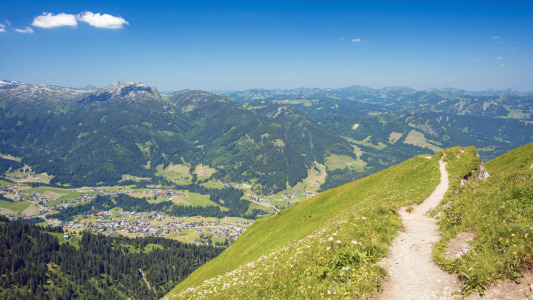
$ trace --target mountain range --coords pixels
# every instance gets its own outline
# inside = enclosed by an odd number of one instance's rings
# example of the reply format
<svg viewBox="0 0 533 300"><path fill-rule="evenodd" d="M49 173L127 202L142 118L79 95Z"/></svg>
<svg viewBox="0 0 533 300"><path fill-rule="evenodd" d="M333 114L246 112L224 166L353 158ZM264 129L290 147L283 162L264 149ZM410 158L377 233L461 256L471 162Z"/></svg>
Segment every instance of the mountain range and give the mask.
<svg viewBox="0 0 533 300"><path fill-rule="evenodd" d="M532 124L533 102L533 93L510 90L497 91L489 90L478 92L455 89L431 89L420 91L405 87L389 87L378 89L360 86L352 86L338 89L315 89L269 90L259 89L228 93L238 103L279 103L291 105L337 134L341 131L343 135L355 135L357 140L366 139L375 145L381 143L388 145L388 140L395 140L400 132L405 139L409 131L404 130L410 128L423 133L428 143L433 145L424 147L420 142L416 144L429 149L444 148L456 145L474 145L483 159L487 161L516 147L530 142L533 134Z"/></svg>
<svg viewBox="0 0 533 300"><path fill-rule="evenodd" d="M156 178L158 170L173 165L183 165L192 170L201 165L212 169L211 180L250 184L257 193L268 195L294 186L309 176L310 170L324 170L327 179L319 183L322 191L365 176L417 155L456 145L475 145L483 159L490 159L511 149L529 142L533 133L531 118L533 95L511 91L470 92L452 89L417 91L405 87L377 89L356 86L338 89L252 90L221 95L200 91L186 90L165 95L158 92L156 88L137 82L120 82L98 90L83 90L10 81L0 81L0 153L14 155L38 172L46 172L53 176L51 184L67 186L107 185L119 182L126 174L146 178Z"/></svg>

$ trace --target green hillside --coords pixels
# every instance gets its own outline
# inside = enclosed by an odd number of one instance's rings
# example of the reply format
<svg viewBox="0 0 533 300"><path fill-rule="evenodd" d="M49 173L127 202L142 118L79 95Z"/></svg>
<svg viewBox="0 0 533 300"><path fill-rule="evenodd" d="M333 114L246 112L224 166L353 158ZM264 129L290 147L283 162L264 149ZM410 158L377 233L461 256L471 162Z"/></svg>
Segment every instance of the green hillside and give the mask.
<svg viewBox="0 0 533 300"><path fill-rule="evenodd" d="M384 275L384 270L376 264L387 253L387 249L401 223L396 211L401 206L422 202L433 190L439 182L438 155L429 160L421 155L392 168L326 192L283 211L270 218L260 219L243 234L240 238L218 257L192 274L167 297L171 299L175 297L197 298L203 295L218 298L229 298L236 296L246 298L304 297L316 297L322 294L333 293L341 295L347 293L361 297L368 296L378 286L380 278Z"/></svg>
<svg viewBox="0 0 533 300"><path fill-rule="evenodd" d="M444 269L459 276L463 282L462 293L467 294L475 291L483 294L489 284L502 279L510 279L519 283L525 270L530 270L533 266L533 171L530 167L533 160L532 155L533 144L528 144L496 158L486 165L491 174L486 180L481 179L483 170L475 170L465 176L456 172L450 175L457 179L468 178L466 185L450 187L450 191L441 204L439 225L443 239L435 245L434 259ZM473 238L466 253L459 257L446 257L445 253L449 244L460 234L471 234ZM455 160L454 156L449 157Z"/></svg>
<svg viewBox="0 0 533 300"><path fill-rule="evenodd" d="M388 248L402 224L396 211L399 207L421 202L433 191L439 181L438 160L444 155L450 178L450 187L438 214L443 238L436 246L435 259L442 268L457 275L463 282L462 293L466 295L474 291L484 291L487 285L500 279L509 278L519 281L523 271L533 266L533 232L531 228L533 195L531 183L533 171L527 168L501 174L493 173L487 181L482 180L484 169L474 147L454 147L439 152L431 157L419 156L386 170L328 191L268 218L260 219L223 253L197 270L175 288L165 299L232 298L256 299L261 298L302 298L341 297L367 298L380 289L380 283L387 272L378 264L387 254ZM451 260L444 257L444 252L451 240L461 231L475 232L471 252ZM514 153L529 154L519 148ZM505 160L504 156L494 161Z"/></svg>
<svg viewBox="0 0 533 300"><path fill-rule="evenodd" d="M489 172L501 172L519 169L526 168L530 168L533 164L533 142L511 151L496 158L487 163L486 166Z"/></svg>

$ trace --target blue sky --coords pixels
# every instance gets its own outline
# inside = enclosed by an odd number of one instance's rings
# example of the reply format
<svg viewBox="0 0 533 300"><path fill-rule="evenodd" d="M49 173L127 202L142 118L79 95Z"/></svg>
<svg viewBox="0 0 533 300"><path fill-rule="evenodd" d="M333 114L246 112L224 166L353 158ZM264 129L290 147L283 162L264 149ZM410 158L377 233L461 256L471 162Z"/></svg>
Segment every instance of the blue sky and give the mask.
<svg viewBox="0 0 533 300"><path fill-rule="evenodd" d="M141 81L165 91L188 89L219 90L239 90L255 88L340 87L357 84L374 87L407 86L418 89L452 87L475 90L512 88L533 91L533 1L262 1L50 1L2 0L0 4L0 79L76 87L82 87L91 84L102 87L117 81Z"/></svg>

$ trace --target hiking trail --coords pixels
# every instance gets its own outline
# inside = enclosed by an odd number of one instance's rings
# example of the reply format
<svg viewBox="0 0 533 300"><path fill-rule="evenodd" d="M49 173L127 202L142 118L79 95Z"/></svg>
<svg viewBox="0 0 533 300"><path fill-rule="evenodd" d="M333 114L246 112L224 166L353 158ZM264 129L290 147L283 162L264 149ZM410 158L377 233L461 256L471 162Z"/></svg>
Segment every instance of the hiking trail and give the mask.
<svg viewBox="0 0 533 300"><path fill-rule="evenodd" d="M415 205L411 213L407 212L405 207L399 210L403 225L398 235L394 240L390 248L388 257L383 260L380 264L389 272L383 283L383 292L376 295L376 299L457 299L460 296L451 296L452 293L460 288L459 280L455 276L442 271L434 262L432 258L433 245L441 238L436 220L425 215L437 207L448 189L449 184L448 173L446 169L446 163L439 160L441 177L440 182L432 194L419 205Z"/></svg>

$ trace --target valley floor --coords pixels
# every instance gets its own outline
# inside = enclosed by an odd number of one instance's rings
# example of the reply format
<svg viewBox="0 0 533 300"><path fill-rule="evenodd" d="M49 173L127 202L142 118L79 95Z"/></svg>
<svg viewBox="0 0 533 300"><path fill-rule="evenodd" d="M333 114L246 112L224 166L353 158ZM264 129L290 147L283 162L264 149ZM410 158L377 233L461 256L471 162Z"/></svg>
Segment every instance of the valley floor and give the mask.
<svg viewBox="0 0 533 300"><path fill-rule="evenodd" d="M434 191L420 206L411 207L411 213L405 208L400 209L400 214L404 228L395 239L389 251L389 257L383 260L382 265L387 269L388 274L383 284L383 293L378 295L376 299L449 299L454 291L461 289L457 277L441 270L434 262L432 256L433 244L440 239L439 229L435 219L425 215L437 207L448 189L449 181L445 163L441 159L440 163L441 181Z"/></svg>

